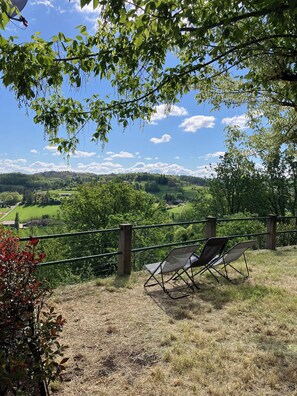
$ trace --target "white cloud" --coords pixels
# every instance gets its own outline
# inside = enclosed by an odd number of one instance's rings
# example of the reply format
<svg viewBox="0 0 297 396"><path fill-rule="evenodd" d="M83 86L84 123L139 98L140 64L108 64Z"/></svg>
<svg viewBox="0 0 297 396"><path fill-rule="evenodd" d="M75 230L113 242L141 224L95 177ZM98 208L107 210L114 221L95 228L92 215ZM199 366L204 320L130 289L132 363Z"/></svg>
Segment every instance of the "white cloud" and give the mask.
<svg viewBox="0 0 297 396"><path fill-rule="evenodd" d="M193 116L185 119L179 126L180 127L184 129L184 131L189 132L195 132L199 129L204 128L213 128L215 124L215 117L211 116L210 116L196 115L198 116Z"/></svg>
<svg viewBox="0 0 297 396"><path fill-rule="evenodd" d="M38 161L29 165L29 168L34 169L34 172L32 173L38 172L42 172L51 170L54 171L64 171L69 170L72 168L70 166L64 163L62 163L58 164L45 162Z"/></svg>
<svg viewBox="0 0 297 396"><path fill-rule="evenodd" d="M14 159L16 160L8 159L0 160L0 162L1 166L5 167L6 166L20 166L22 164L26 164L27 162L27 160L22 158L18 159Z"/></svg>
<svg viewBox="0 0 297 396"><path fill-rule="evenodd" d="M68 2L62 2L59 0L36 0L29 3L34 6L42 6L46 8L46 13L52 13L52 15L59 13L60 14L69 13L70 9L72 10L73 8L73 2L69 0ZM30 23L36 20L36 18L31 17L30 19ZM44 13L44 8L43 11Z"/></svg>
<svg viewBox="0 0 297 396"><path fill-rule="evenodd" d="M80 5L80 0L75 0L75 10L78 12L86 14L94 14L99 15L100 11L100 7L93 9L93 1L89 2L91 3L87 5L85 5L82 9Z"/></svg>
<svg viewBox="0 0 297 396"><path fill-rule="evenodd" d="M106 153L109 156L104 159L107 160L112 160L114 158L134 158L134 156L133 154L128 152L122 151L118 153L117 153L110 151Z"/></svg>
<svg viewBox="0 0 297 396"><path fill-rule="evenodd" d="M222 124L233 126L237 126L242 129L247 128L247 117L245 114L241 114L243 115L240 115L228 118L223 118L222 120Z"/></svg>
<svg viewBox="0 0 297 396"><path fill-rule="evenodd" d="M54 156L62 156L62 155L58 150L58 146L52 146L48 145L46 146L45 146L43 150L47 151L53 155Z"/></svg>
<svg viewBox="0 0 297 396"><path fill-rule="evenodd" d="M35 1L31 3L34 5L41 5L45 6L49 8L54 8L54 6L53 1L49 0L35 0Z"/></svg>
<svg viewBox="0 0 297 396"><path fill-rule="evenodd" d="M189 169L177 164L173 163L170 164L161 162L149 162L151 163L138 162L128 168L120 164L111 162L100 162L80 163L77 165L69 165L64 162L60 163L45 162L37 161L29 164L25 159L18 159L14 160L8 159L0 159L0 173L20 172L23 173L31 174L48 171L61 171L88 172L98 174L108 174L113 173L118 174L125 173L140 172L157 173L177 175L189 175L202 177L206 176L210 176L210 171L208 167L200 166L193 170Z"/></svg>
<svg viewBox="0 0 297 396"><path fill-rule="evenodd" d="M36 154L39 152L35 149L31 149L30 151L32 154Z"/></svg>
<svg viewBox="0 0 297 396"><path fill-rule="evenodd" d="M151 123L156 124L155 120L156 121L158 121L166 118L169 116L183 116L188 115L188 111L183 107L181 107L174 105L170 106L163 104L155 107L155 111L151 117L150 122Z"/></svg>
<svg viewBox="0 0 297 396"><path fill-rule="evenodd" d="M111 157L114 158L134 158L134 155L131 153L123 151L121 151L121 152L113 154L111 154Z"/></svg>
<svg viewBox="0 0 297 396"><path fill-rule="evenodd" d="M54 151L58 150L57 149L57 146L52 146L48 145L44 147L43 150Z"/></svg>
<svg viewBox="0 0 297 396"><path fill-rule="evenodd" d="M101 7L96 7L98 8L93 9L93 0L89 5L85 5L82 9L80 5L80 0L74 0L74 11L83 15L85 22L86 26L90 26L91 32L95 33L97 29L98 25L98 20L100 17Z"/></svg>
<svg viewBox="0 0 297 396"><path fill-rule="evenodd" d="M198 166L196 167L195 176L202 177L212 177L210 176L214 173L212 168L217 164L210 164L212 165L204 166Z"/></svg>
<svg viewBox="0 0 297 396"><path fill-rule="evenodd" d="M58 150L58 146L52 146L48 145L46 146L42 149L48 151L52 152L56 152Z"/></svg>
<svg viewBox="0 0 297 396"><path fill-rule="evenodd" d="M178 156L177 155L174 159L178 160L179 159L181 158Z"/></svg>
<svg viewBox="0 0 297 396"><path fill-rule="evenodd" d="M155 144L166 143L170 141L171 139L171 135L167 134L163 134L161 138L151 138L150 141Z"/></svg>
<svg viewBox="0 0 297 396"><path fill-rule="evenodd" d="M122 151L118 153L117 153L110 151L106 153L109 156L104 158L104 161L113 161L114 158L134 158L134 156L133 154L128 152Z"/></svg>
<svg viewBox="0 0 297 396"><path fill-rule="evenodd" d="M125 172L137 172L158 173L174 175L188 175L201 177L205 177L210 176L211 172L209 167L203 166L198 167L194 170L187 169L180 165L176 164L171 164L159 162L155 163L146 164L142 162L138 162L130 168L125 170Z"/></svg>
<svg viewBox="0 0 297 396"><path fill-rule="evenodd" d="M71 157L78 158L88 158L93 156L97 154L94 152L88 152L80 151L76 151L72 154L70 154Z"/></svg>
<svg viewBox="0 0 297 396"><path fill-rule="evenodd" d="M73 169L79 172L86 172L98 174L121 173L125 173L125 170L122 165L109 162L99 163L95 162L91 162L93 163L85 164L79 163L75 169Z"/></svg>
<svg viewBox="0 0 297 396"><path fill-rule="evenodd" d="M73 158L88 158L96 155L96 153L94 152L88 152L76 150L74 153L69 153L69 156ZM43 150L50 152L54 156L61 156L62 154L58 151L58 147L56 146L52 146L46 145Z"/></svg>
<svg viewBox="0 0 297 396"><path fill-rule="evenodd" d="M0 165L1 173L19 172L23 172L24 167L25 169L24 164L23 164L17 160L3 159L5 160L0 160Z"/></svg>
<svg viewBox="0 0 297 396"><path fill-rule="evenodd" d="M219 152L210 153L206 154L203 158L207 159L212 158L217 158L221 156L224 156L225 152L221 151L217 151Z"/></svg>
<svg viewBox="0 0 297 396"><path fill-rule="evenodd" d="M43 162L39 161L28 164L28 161L24 159L18 159L14 160L6 159L4 160L0 160L0 165L1 173L19 172L24 173L30 174L47 171L59 171L72 170L70 166L66 165L65 163L60 164L56 164L47 162Z"/></svg>

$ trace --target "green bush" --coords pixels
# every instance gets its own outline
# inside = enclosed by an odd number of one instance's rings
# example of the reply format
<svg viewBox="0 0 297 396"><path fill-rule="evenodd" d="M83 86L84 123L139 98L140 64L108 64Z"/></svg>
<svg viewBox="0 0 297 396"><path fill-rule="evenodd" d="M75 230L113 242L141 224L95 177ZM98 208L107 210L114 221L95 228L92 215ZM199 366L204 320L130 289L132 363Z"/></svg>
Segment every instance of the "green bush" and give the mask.
<svg viewBox="0 0 297 396"><path fill-rule="evenodd" d="M297 245L297 232L291 232L297 229L296 219L285 219L277 223L277 232L281 232L277 235L277 246Z"/></svg>
<svg viewBox="0 0 297 396"><path fill-rule="evenodd" d="M226 236L250 234L265 233L266 231L266 223L259 220L239 220L242 218L250 218L254 216L250 213L245 212L227 216L224 218L233 220L235 221L221 222L218 223L217 234L219 236ZM228 244L228 248L232 246L236 243L249 239L254 239L258 241L259 248L263 248L265 243L265 235L261 236L245 236L233 238Z"/></svg>
<svg viewBox="0 0 297 396"><path fill-rule="evenodd" d="M59 336L65 321L61 315L57 315L53 308L46 303L46 298L50 295L51 291L47 286L39 281L36 276L38 264L44 259L44 254L40 253L37 248L38 239L31 239L25 247L21 247L18 238L6 230L0 228L0 395L40 395L44 393L50 381L57 379L64 368L63 364L68 360L63 358L59 363L56 358L63 355L63 348L59 342Z"/></svg>

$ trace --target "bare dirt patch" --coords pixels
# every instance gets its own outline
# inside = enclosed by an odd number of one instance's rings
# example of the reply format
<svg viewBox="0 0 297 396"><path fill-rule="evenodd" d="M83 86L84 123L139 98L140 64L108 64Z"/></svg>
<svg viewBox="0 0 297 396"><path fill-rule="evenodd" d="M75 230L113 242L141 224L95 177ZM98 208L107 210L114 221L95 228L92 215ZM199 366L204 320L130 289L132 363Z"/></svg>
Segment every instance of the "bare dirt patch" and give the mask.
<svg viewBox="0 0 297 396"><path fill-rule="evenodd" d="M161 352L160 341L171 325L165 312L157 308L149 296L144 294L141 284L131 289L118 289L114 292L109 291L104 287L97 287L94 282L87 285L72 286L61 289L54 294L57 307L67 321L62 341L69 346L66 355L70 357L67 371L64 376L65 380L68 384L64 384L60 394L100 394L108 384L113 383L121 388L130 387L143 372L156 365L161 359Z"/></svg>

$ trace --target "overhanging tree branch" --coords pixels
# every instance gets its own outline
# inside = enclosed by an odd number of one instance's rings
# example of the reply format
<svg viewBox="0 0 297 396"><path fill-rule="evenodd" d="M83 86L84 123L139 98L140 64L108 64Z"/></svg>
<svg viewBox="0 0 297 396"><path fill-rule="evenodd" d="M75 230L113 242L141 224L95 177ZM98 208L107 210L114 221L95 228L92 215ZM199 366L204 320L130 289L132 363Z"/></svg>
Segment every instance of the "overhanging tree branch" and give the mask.
<svg viewBox="0 0 297 396"><path fill-rule="evenodd" d="M289 2L286 4L281 4L281 3L274 7L265 7L260 10L247 13L239 15L235 15L215 23L206 23L201 26L203 27L187 27L181 28L181 31L188 32L192 32L203 29L212 29L217 27L231 25L236 22L251 18L260 17L266 16L272 13L279 14L277 13L287 11L294 8L293 4Z"/></svg>

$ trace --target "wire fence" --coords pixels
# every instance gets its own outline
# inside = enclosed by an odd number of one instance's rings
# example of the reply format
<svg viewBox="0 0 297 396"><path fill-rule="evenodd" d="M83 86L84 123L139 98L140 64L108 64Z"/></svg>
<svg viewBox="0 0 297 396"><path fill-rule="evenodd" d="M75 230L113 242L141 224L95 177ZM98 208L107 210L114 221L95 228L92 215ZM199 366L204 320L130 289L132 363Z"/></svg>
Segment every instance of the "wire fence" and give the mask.
<svg viewBox="0 0 297 396"><path fill-rule="evenodd" d="M228 236L230 240L228 248L237 242L249 239L257 239L259 248L268 248L273 249L277 246L292 245L297 244L297 216L280 217L269 216L229 219L217 219L213 217L209 217L204 220L162 224L130 226L131 235L127 235L124 227L101 230L94 230L69 233L61 233L49 235L33 236L39 240L40 249L46 253L46 261L40 264L40 270L41 276L45 276L58 283L70 283L98 277L108 276L119 272L119 263L121 259L127 267L124 273L141 270L145 264L159 261L175 246L197 243L203 246L203 242L210 237L219 236ZM31 237L20 238L21 242L26 243Z"/></svg>
<svg viewBox="0 0 297 396"><path fill-rule="evenodd" d="M109 276L119 272L119 262L123 261L124 270L122 274L140 270L148 263L159 261L175 246L197 243L201 245L210 237L219 236L228 236L230 240L229 247L236 242L249 239L257 239L259 249L268 248L273 250L276 246L297 245L297 216L280 217L275 216L228 219L217 219L213 217L208 217L204 220L162 224L129 226L126 230L131 230L131 236L121 232L122 227L102 230L94 230L69 233L35 236L39 241L40 249L46 253L46 260L40 264L40 271L41 275L51 279L54 284L76 282L99 277ZM21 242L26 243L31 237L20 238ZM122 225L124 231L126 225Z"/></svg>

